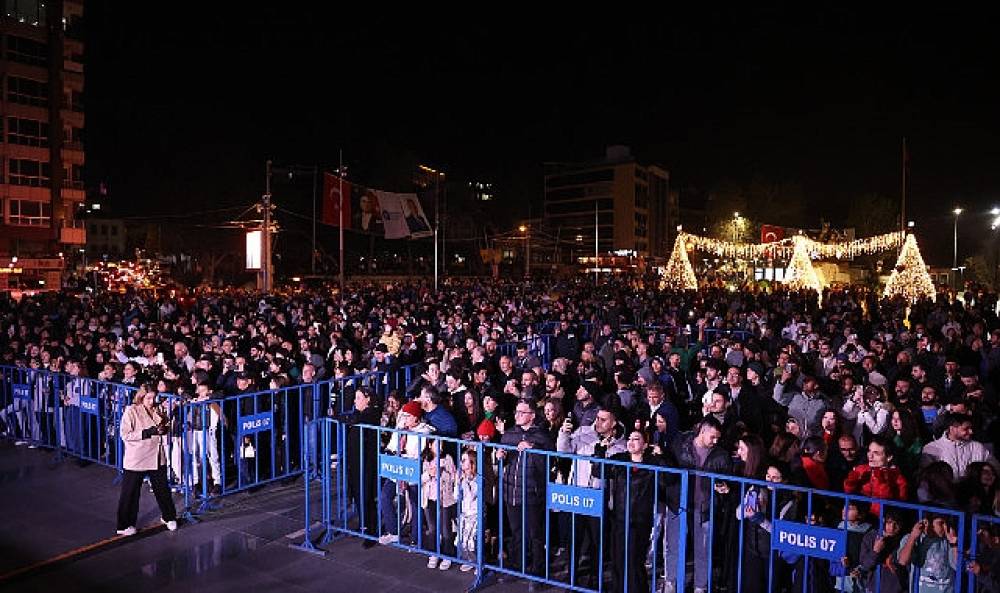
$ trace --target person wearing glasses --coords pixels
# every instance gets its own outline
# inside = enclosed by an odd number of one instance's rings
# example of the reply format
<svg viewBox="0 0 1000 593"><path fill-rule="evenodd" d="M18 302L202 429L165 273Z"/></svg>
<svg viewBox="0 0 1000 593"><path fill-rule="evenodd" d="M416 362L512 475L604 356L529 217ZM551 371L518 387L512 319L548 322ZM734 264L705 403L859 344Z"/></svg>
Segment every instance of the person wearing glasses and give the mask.
<svg viewBox="0 0 1000 593"><path fill-rule="evenodd" d="M515 425L504 432L501 443L517 449L498 449L497 456L501 461L503 469L501 490L505 507L504 512L508 520L509 534L503 539L508 546L508 567L514 570L524 569L527 574L542 575L545 558L545 534L544 525L547 478L545 455L532 452L528 450L554 451L554 444L550 433L535 422L536 405L531 399L520 399L515 408ZM533 581L529 585L529 591L534 591L538 586ZM522 551L527 565L521 568Z"/></svg>

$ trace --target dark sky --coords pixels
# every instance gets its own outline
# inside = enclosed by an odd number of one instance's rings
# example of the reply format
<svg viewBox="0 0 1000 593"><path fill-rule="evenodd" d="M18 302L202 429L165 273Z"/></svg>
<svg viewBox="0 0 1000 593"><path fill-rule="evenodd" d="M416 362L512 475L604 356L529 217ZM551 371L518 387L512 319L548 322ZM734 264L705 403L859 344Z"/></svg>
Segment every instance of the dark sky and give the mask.
<svg viewBox="0 0 1000 593"><path fill-rule="evenodd" d="M578 17L468 15L464 22L446 22L443 15L416 13L392 21L302 9L279 2L250 12L247 4L216 8L208 2L169 12L91 0L87 5L87 141L89 182L107 181L119 206L127 212L158 213L249 203L263 191L263 161L334 165L341 147L357 181L390 189L408 176L408 164L422 161L445 169L452 177L494 180L515 209L541 200L542 162L598 158L607 144L629 144L640 160L668 167L674 188L709 188L725 179L761 178L800 182L818 214L836 219L850 197L871 192L900 195L900 138L907 137L911 155L911 212L925 243L950 260L951 209L957 202L971 211L960 227L965 246L990 227L985 211L1000 201L1000 77L1000 48L989 16L968 13L876 14L846 9L780 11L768 9L661 14L610 7Z"/></svg>

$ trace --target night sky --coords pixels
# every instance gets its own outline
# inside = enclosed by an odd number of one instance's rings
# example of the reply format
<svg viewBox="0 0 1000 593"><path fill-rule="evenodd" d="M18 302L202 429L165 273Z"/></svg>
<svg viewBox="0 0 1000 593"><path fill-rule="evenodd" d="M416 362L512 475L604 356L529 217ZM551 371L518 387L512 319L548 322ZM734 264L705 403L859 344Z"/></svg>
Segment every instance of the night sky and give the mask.
<svg viewBox="0 0 1000 593"><path fill-rule="evenodd" d="M517 212L542 201L542 162L599 158L608 144L629 144L641 161L659 163L670 170L674 189L703 192L724 180L765 179L800 183L819 214L836 221L846 212L846 199L871 192L900 195L901 139L906 135L911 157L909 217L915 220L929 263L951 263L951 208L964 205L960 242L968 247L989 229L988 209L1000 203L1000 95L1000 50L990 17L968 13L880 14L845 9L781 11L768 9L660 14L610 7L575 18L469 16L461 23L427 11L393 20L303 10L280 2L250 11L245 3L226 10L205 2L153 13L130 4L89 1L87 6L87 172L89 184L107 181L119 212L130 214L172 213L249 203L263 191L264 161L334 166L341 147L355 181L399 191L413 163L424 162L447 171L452 179L490 179Z"/></svg>

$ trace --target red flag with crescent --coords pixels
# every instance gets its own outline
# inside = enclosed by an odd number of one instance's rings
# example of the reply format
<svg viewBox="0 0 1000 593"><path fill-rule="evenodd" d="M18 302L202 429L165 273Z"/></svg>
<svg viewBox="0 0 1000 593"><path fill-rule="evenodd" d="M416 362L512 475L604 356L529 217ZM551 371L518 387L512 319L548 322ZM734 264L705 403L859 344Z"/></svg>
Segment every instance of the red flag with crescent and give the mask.
<svg viewBox="0 0 1000 593"><path fill-rule="evenodd" d="M343 219L345 229L351 228L351 184L332 174L324 173L322 209L321 222L328 225L339 226L341 218L340 208L343 207ZM341 199L341 188L343 192L343 199Z"/></svg>
<svg viewBox="0 0 1000 593"><path fill-rule="evenodd" d="M761 243L770 243L779 241L783 239L785 235L783 227L770 225L761 225Z"/></svg>

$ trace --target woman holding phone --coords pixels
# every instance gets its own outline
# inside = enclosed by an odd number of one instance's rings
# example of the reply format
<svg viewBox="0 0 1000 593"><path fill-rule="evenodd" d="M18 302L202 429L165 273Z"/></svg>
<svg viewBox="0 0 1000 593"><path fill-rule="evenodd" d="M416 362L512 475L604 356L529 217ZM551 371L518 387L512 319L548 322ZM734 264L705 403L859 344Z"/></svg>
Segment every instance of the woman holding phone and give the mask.
<svg viewBox="0 0 1000 593"><path fill-rule="evenodd" d="M149 383L141 385L136 395L134 404L125 408L120 425L120 434L124 443L123 476L117 515L117 535L130 536L135 534L143 478L148 477L161 512L161 521L171 531L177 530L176 511L167 482L167 459L165 443L169 433L168 415L156 401L156 392Z"/></svg>

